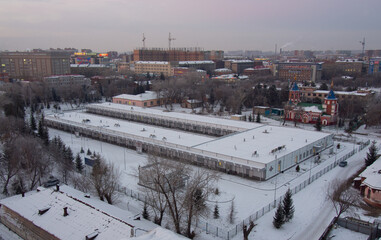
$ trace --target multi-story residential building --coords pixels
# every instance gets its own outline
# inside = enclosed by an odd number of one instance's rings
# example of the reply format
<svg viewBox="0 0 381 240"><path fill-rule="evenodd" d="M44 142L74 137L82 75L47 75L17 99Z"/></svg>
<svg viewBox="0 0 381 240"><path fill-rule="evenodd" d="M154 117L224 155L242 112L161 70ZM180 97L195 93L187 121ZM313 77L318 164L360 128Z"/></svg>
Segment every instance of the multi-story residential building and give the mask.
<svg viewBox="0 0 381 240"><path fill-rule="evenodd" d="M86 76L82 75L58 75L56 76L45 77L43 81L49 88L56 88L54 89L61 88L72 88L84 86L90 86L91 84L91 80L84 77Z"/></svg>
<svg viewBox="0 0 381 240"><path fill-rule="evenodd" d="M42 80L45 76L70 74L70 53L66 51L52 50L45 51L40 50L32 52L0 52L0 72L9 74L9 78L33 81L38 80Z"/></svg>
<svg viewBox="0 0 381 240"><path fill-rule="evenodd" d="M215 69L216 64L213 61L207 60L203 61L181 61L178 63L180 67L186 67L191 68L204 70L211 74Z"/></svg>
<svg viewBox="0 0 381 240"><path fill-rule="evenodd" d="M345 100L364 101L369 99L373 94L373 92L369 90L359 90L355 91L348 92L342 91L335 91L335 94L339 102ZM317 98L321 101L323 102L326 97L328 96L330 91L326 90L318 90L314 87L307 87L301 86L303 87L300 87L301 98L305 101L312 102Z"/></svg>
<svg viewBox="0 0 381 240"><path fill-rule="evenodd" d="M244 60L246 59L238 60L234 59L232 60L225 60L225 68L229 68L230 69L235 73L241 74L244 70L245 69L249 68L253 68L254 66L254 62L251 60Z"/></svg>
<svg viewBox="0 0 381 240"><path fill-rule="evenodd" d="M140 74L152 73L153 74L158 75L158 76L162 74L165 76L171 76L172 74L171 65L169 62L165 61L138 61L134 62L134 69L135 73Z"/></svg>
<svg viewBox="0 0 381 240"><path fill-rule="evenodd" d="M139 49L134 49L134 61L167 61L171 62L176 61L195 61L212 60L217 61L223 59L224 53L223 51L205 51L200 48L174 48L170 49L156 48L143 48Z"/></svg>
<svg viewBox="0 0 381 240"><path fill-rule="evenodd" d="M288 80L298 82L305 82L303 81L312 82L318 81L321 79L322 63L300 62L278 62L273 64L273 75L283 80Z"/></svg>
<svg viewBox="0 0 381 240"><path fill-rule="evenodd" d="M356 75L360 75L366 72L364 62L356 59L346 59L344 60L339 60L335 62L335 67L339 70L340 70L345 74L353 76Z"/></svg>

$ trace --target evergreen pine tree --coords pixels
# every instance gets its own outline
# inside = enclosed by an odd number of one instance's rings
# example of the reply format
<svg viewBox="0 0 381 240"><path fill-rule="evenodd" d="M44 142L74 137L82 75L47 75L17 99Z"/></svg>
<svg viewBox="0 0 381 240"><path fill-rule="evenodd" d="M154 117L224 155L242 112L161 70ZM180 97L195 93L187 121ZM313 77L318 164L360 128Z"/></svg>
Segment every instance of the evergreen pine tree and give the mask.
<svg viewBox="0 0 381 240"><path fill-rule="evenodd" d="M219 213L219 209L218 204L216 204L214 210L213 214L214 218L214 219L218 219L220 217Z"/></svg>
<svg viewBox="0 0 381 240"><path fill-rule="evenodd" d="M258 111L256 121L258 123L262 122L261 121L260 114Z"/></svg>
<svg viewBox="0 0 381 240"><path fill-rule="evenodd" d="M90 156L92 154L89 148L87 151L87 155Z"/></svg>
<svg viewBox="0 0 381 240"><path fill-rule="evenodd" d="M84 167L82 161L81 157L80 157L79 153L77 153L75 161L76 163L76 168L79 173L82 173Z"/></svg>
<svg viewBox="0 0 381 240"><path fill-rule="evenodd" d="M273 223L274 227L279 229L284 223L284 216L283 207L281 203L279 203L274 217L273 218Z"/></svg>
<svg viewBox="0 0 381 240"><path fill-rule="evenodd" d="M40 120L38 124L38 136L41 138L43 138L43 133L44 135L43 130L43 124L41 120Z"/></svg>
<svg viewBox="0 0 381 240"><path fill-rule="evenodd" d="M37 129L36 123L33 112L31 112L30 117L30 127L32 131L38 130Z"/></svg>
<svg viewBox="0 0 381 240"><path fill-rule="evenodd" d="M367 158L366 156L365 161L366 166L370 166L372 164L377 160L379 156L378 155L378 149L376 145L376 141L372 141L372 143L367 154Z"/></svg>
<svg viewBox="0 0 381 240"><path fill-rule="evenodd" d="M252 115L250 114L248 118L249 122L252 122Z"/></svg>
<svg viewBox="0 0 381 240"><path fill-rule="evenodd" d="M284 197L282 202L283 204L283 209L284 217L285 221L288 221L292 219L294 214L294 209L292 197L292 193L290 189L288 189Z"/></svg>
<svg viewBox="0 0 381 240"><path fill-rule="evenodd" d="M297 171L295 172L299 172L300 171L300 167L301 166L297 165L295 170Z"/></svg>
<svg viewBox="0 0 381 240"><path fill-rule="evenodd" d="M48 129L47 127L43 127L43 134L42 138L44 141L45 145L49 145L49 134Z"/></svg>
<svg viewBox="0 0 381 240"><path fill-rule="evenodd" d="M147 203L145 201L144 204L142 215L144 219L149 219L149 215L147 207Z"/></svg>
<svg viewBox="0 0 381 240"><path fill-rule="evenodd" d="M322 127L321 121L321 117L319 116L314 126L316 130L317 131L321 131Z"/></svg>
<svg viewBox="0 0 381 240"><path fill-rule="evenodd" d="M165 80L165 77L163 73L161 73L160 76L160 80Z"/></svg>
<svg viewBox="0 0 381 240"><path fill-rule="evenodd" d="M80 152L80 153L84 153L84 150L82 146Z"/></svg>
<svg viewBox="0 0 381 240"><path fill-rule="evenodd" d="M73 153L70 147L69 146L67 147L64 146L63 151L64 157L67 163L72 164L74 162L74 158Z"/></svg>

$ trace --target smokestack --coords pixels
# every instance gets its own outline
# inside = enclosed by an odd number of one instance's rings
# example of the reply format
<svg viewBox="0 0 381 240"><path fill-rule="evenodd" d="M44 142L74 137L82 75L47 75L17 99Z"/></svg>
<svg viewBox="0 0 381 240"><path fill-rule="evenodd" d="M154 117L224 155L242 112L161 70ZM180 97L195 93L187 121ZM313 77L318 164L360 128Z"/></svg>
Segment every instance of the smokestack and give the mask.
<svg viewBox="0 0 381 240"><path fill-rule="evenodd" d="M63 208L64 212L63 216L66 217L64 216L68 216L67 207L65 207Z"/></svg>
<svg viewBox="0 0 381 240"><path fill-rule="evenodd" d="M280 56L282 56L282 48L280 48Z"/></svg>

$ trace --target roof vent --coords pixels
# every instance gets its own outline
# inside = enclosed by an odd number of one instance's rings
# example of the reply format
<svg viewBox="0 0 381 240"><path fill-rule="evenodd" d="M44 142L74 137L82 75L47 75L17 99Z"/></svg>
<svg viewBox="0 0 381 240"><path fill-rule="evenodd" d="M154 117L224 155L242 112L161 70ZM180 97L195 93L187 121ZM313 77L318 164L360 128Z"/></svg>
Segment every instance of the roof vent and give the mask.
<svg viewBox="0 0 381 240"><path fill-rule="evenodd" d="M44 207L46 208L42 208L38 210L38 214L41 215L42 215L47 212L50 208L51 207Z"/></svg>
<svg viewBox="0 0 381 240"><path fill-rule="evenodd" d="M63 208L64 212L63 216L66 217L64 216L68 216L68 212L67 211L68 207L65 207Z"/></svg>
<svg viewBox="0 0 381 240"><path fill-rule="evenodd" d="M97 230L93 232L94 233L89 234L86 236L86 240L91 240L95 239L98 235L99 234Z"/></svg>

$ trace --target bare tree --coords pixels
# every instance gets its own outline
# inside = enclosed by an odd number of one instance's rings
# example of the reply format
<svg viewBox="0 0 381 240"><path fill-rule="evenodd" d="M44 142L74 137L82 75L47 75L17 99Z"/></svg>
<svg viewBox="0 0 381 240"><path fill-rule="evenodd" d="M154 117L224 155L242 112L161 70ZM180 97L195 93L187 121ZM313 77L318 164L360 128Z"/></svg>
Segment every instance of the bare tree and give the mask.
<svg viewBox="0 0 381 240"><path fill-rule="evenodd" d="M24 179L29 185L28 189L31 190L35 188L37 184L41 184L43 180L51 170L51 157L42 141L40 139L29 136L21 136L14 141L17 146L16 153L19 159L21 166L20 172L18 173L19 177Z"/></svg>
<svg viewBox="0 0 381 240"><path fill-rule="evenodd" d="M246 226L248 225L244 225L243 228L243 238L244 240L248 240L248 237L251 232L256 225L253 221L250 221L249 227Z"/></svg>
<svg viewBox="0 0 381 240"><path fill-rule="evenodd" d="M202 169L193 171L189 166L182 163L159 158L155 156L150 156L148 160L149 167L140 170L140 179L145 181L145 183L150 190L145 190L149 192L149 200L151 206L156 206L160 214L158 218L162 218L165 208L167 209L173 223L176 232L181 234L183 229L185 229L184 234L189 237L194 237L194 233L191 229L193 220L206 213L207 209L206 200L209 193L213 191L213 184L218 178L217 173L211 172L205 169Z"/></svg>
<svg viewBox="0 0 381 240"><path fill-rule="evenodd" d="M119 183L120 175L119 171L115 168L113 164L108 164L100 155L96 155L95 163L92 170L91 177L91 181L99 197L102 201L106 200L109 204L112 204L117 190L117 187Z"/></svg>
<svg viewBox="0 0 381 240"><path fill-rule="evenodd" d="M16 156L14 147L15 148L16 146L12 143L14 143L13 139L11 139L5 143L3 147L3 151L2 155L0 152L0 178L3 182L4 186L3 187L3 194L8 195L8 183L9 185L11 179L19 172L20 168L20 164L18 156Z"/></svg>
<svg viewBox="0 0 381 240"><path fill-rule="evenodd" d="M335 209L337 217L338 218L344 213L348 211L352 207L358 203L359 198L359 194L352 188L350 188L350 183L344 181L340 181L336 179L329 184L327 191L326 199L331 202L333 206Z"/></svg>

